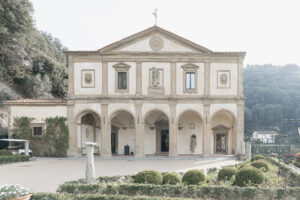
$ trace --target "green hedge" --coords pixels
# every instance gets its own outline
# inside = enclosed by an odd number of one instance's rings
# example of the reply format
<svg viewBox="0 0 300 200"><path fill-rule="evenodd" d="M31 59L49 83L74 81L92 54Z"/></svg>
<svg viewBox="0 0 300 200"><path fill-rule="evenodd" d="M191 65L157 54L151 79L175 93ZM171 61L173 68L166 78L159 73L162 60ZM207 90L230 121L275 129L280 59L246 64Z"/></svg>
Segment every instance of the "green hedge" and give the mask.
<svg viewBox="0 0 300 200"><path fill-rule="evenodd" d="M281 175L287 177L289 185L289 186L294 187L300 187L300 174L294 171L287 165L282 162L280 163ZM277 159L269 158L267 156L266 160L272 164L278 166L279 166L279 163Z"/></svg>
<svg viewBox="0 0 300 200"><path fill-rule="evenodd" d="M93 194L80 194L74 195L64 194L44 193L36 193L32 195L31 200L132 200L130 199L137 200L164 200L171 199L168 197L154 197L140 196L132 197L121 195L113 195ZM173 200L189 200L186 198L170 198Z"/></svg>
<svg viewBox="0 0 300 200"><path fill-rule="evenodd" d="M3 149L4 150L0 150L0 156L6 156L13 155L12 152L11 152L7 150Z"/></svg>
<svg viewBox="0 0 300 200"><path fill-rule="evenodd" d="M30 156L22 155L9 155L7 156L0 156L0 164L13 163L18 162L22 162L29 161Z"/></svg>

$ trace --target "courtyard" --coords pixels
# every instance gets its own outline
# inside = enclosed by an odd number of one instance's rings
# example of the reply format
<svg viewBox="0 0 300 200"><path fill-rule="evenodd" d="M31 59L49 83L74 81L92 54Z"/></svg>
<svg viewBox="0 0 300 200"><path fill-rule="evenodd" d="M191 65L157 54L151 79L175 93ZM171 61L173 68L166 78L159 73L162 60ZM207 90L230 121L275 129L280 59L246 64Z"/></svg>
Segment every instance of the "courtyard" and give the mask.
<svg viewBox="0 0 300 200"><path fill-rule="evenodd" d="M0 165L0 185L18 183L25 187L29 188L34 192L55 192L59 185L67 181L76 180L85 177L85 165L86 163L85 158L62 158L64 159L56 158L37 158L36 161L25 162ZM188 157L171 159L163 157L150 157L142 159L115 157L112 159L107 159L95 158L96 177L103 176L128 175L133 175L140 171L147 169L151 169L163 172L171 171L174 172L184 172L190 169L197 169L220 168L223 166L238 164L240 162L233 156L216 156L214 157L204 158Z"/></svg>

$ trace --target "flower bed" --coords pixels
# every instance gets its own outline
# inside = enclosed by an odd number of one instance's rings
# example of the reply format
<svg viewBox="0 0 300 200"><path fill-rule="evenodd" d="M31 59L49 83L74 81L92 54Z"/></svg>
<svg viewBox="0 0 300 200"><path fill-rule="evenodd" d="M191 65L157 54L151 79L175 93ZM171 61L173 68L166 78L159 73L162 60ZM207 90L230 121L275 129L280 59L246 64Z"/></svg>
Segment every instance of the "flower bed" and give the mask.
<svg viewBox="0 0 300 200"><path fill-rule="evenodd" d="M29 200L31 195L30 193L29 195L29 189L19 186L21 185L15 184L17 185L11 184L7 184L1 187L0 188L0 199L3 200Z"/></svg>

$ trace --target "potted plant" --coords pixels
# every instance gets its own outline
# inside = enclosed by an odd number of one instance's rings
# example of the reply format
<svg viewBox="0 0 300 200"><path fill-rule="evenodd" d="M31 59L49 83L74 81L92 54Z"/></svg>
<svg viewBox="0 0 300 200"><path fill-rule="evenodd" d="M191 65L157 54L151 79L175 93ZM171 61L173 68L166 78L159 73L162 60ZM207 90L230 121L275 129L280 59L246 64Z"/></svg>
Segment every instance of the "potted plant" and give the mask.
<svg viewBox="0 0 300 200"><path fill-rule="evenodd" d="M29 200L31 196L29 189L22 187L18 184L7 184L0 187L0 200Z"/></svg>

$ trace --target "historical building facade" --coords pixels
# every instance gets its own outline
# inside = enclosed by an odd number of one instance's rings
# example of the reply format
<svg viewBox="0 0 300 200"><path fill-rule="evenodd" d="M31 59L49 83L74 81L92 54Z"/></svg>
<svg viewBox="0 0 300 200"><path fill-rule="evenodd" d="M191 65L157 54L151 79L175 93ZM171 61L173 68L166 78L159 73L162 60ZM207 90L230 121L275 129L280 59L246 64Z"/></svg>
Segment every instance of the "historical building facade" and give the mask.
<svg viewBox="0 0 300 200"><path fill-rule="evenodd" d="M67 115L70 134L69 155L75 157L85 152L84 142L97 142L96 152L105 157L128 154L140 157L147 155L167 155L171 157L181 155L199 155L208 156L214 154L239 154L243 152L244 129L243 61L246 52L215 52L194 43L156 26L155 26L95 51L67 51L69 71L68 77L69 83L67 106Z"/></svg>

